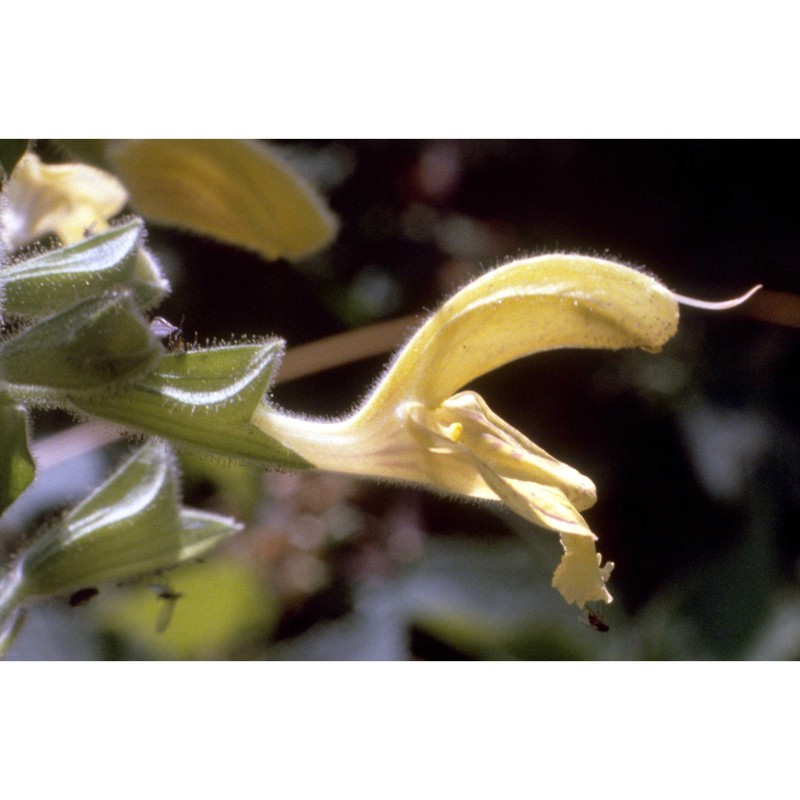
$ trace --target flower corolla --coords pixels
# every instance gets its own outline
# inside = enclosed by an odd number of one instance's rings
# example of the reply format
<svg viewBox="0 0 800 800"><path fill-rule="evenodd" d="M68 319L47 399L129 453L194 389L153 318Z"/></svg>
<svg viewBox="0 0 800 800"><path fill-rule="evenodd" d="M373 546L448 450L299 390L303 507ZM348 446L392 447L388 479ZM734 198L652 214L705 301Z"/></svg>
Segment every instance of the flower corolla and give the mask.
<svg viewBox="0 0 800 800"><path fill-rule="evenodd" d="M536 352L572 347L616 349L633 347L656 353L676 332L679 318L677 296L648 274L607 260L569 254L556 254L517 260L482 275L455 294L416 331L354 414L338 422L314 421L292 416L262 404L250 421L321 469L413 483L457 495L502 502L518 515L560 535L564 553L552 582L568 603L611 602L606 583L614 564L603 564L595 545L597 538L580 513L595 504L596 490L591 480L545 451L495 414L475 391L460 391L476 378L507 363Z"/></svg>

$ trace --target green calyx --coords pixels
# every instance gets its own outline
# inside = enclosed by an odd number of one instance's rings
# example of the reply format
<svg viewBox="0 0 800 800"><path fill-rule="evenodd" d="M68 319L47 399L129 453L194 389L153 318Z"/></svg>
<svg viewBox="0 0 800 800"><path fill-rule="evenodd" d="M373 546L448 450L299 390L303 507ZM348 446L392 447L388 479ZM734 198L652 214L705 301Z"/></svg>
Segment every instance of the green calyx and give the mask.
<svg viewBox="0 0 800 800"><path fill-rule="evenodd" d="M78 302L98 295L110 289L129 289L137 306L142 309L154 307L167 293L170 287L151 255L141 247L144 231L142 220L135 219L125 224L66 247L61 248L9 265L4 272L5 299L4 310L7 315L29 318L38 318L61 311Z"/></svg>
<svg viewBox="0 0 800 800"><path fill-rule="evenodd" d="M63 402L69 394L80 395L108 389L142 374L153 366L165 349L151 333L147 321L140 315L130 292L111 292L102 296L85 300L20 332L0 345L0 382L9 394L27 401Z"/></svg>
<svg viewBox="0 0 800 800"><path fill-rule="evenodd" d="M241 529L241 525L232 519L181 506L174 454L163 445L151 443L139 449L103 484L65 516L47 528L20 555L12 573L15 583L13 592L7 589L6 595L13 595L16 606L32 598L69 594L79 589L111 581L122 582L165 570L187 561L201 557L229 536Z"/></svg>
<svg viewBox="0 0 800 800"><path fill-rule="evenodd" d="M154 370L119 393L105 393L73 399L72 405L81 412L106 419L139 431L163 437L177 443L265 466L299 469L309 468L308 462L275 439L263 433L249 421L268 389L283 350L283 341L274 339L260 343L223 346L188 352L169 353L161 359Z"/></svg>

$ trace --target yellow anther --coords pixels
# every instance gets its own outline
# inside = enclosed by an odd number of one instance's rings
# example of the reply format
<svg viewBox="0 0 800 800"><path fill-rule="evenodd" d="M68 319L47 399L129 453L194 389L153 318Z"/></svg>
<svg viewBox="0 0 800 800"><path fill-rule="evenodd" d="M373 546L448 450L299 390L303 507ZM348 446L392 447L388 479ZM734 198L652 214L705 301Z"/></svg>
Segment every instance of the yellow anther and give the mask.
<svg viewBox="0 0 800 800"><path fill-rule="evenodd" d="M455 443L457 443L461 440L463 433L463 424L456 422L448 426L445 430L445 436Z"/></svg>

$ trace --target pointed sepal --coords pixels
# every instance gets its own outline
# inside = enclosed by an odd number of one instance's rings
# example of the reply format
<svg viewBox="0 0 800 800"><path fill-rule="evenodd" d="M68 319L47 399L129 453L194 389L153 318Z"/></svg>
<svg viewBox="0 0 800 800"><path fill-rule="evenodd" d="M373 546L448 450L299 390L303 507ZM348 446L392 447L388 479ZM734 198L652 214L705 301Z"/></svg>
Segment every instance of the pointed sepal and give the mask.
<svg viewBox="0 0 800 800"><path fill-rule="evenodd" d="M5 312L10 315L30 318L43 317L65 309L82 300L100 295L110 289L130 289L137 305L144 310L155 306L169 292L169 285L152 256L141 249L144 230L141 220L136 219L128 223L70 245L9 265L4 273L5 293Z"/></svg>
<svg viewBox="0 0 800 800"><path fill-rule="evenodd" d="M309 467L308 462L273 438L263 433L250 422L256 408L267 391L283 350L283 341L275 339L261 343L223 346L187 352L176 352L164 356L152 372L119 394L100 394L75 400L74 405L80 411L112 421L135 430L163 437L177 443L237 459L242 459L267 466L299 469Z"/></svg>

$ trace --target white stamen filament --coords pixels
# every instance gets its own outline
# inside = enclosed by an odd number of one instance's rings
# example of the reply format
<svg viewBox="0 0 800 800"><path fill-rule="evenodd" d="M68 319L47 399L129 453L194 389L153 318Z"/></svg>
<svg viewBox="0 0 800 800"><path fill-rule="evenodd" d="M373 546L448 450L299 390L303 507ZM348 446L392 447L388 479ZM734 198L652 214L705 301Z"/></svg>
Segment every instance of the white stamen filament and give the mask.
<svg viewBox="0 0 800 800"><path fill-rule="evenodd" d="M724 301L706 301L685 296L672 292L673 298L680 304L708 310L723 310L735 307L745 302L753 295L763 287L760 284L755 286L740 297Z"/></svg>

